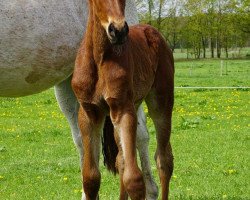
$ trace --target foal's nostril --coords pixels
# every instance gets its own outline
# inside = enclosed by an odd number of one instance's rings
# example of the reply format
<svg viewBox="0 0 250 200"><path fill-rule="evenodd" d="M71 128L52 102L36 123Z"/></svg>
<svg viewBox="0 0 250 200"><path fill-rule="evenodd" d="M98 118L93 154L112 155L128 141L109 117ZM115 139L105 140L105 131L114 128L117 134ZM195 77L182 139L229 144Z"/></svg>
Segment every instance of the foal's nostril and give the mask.
<svg viewBox="0 0 250 200"><path fill-rule="evenodd" d="M116 29L113 23L111 23L108 28L108 33L109 31L110 36L115 37L116 35Z"/></svg>

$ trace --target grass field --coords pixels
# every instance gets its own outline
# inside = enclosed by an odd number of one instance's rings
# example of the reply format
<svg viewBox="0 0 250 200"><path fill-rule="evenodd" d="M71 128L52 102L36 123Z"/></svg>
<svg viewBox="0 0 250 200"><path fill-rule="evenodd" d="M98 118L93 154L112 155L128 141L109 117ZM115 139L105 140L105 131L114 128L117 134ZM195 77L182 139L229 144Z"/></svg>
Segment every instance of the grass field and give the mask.
<svg viewBox="0 0 250 200"><path fill-rule="evenodd" d="M231 59L240 58L244 59L245 58L249 58L250 54L250 49L249 47L246 47L242 48L230 48L228 51L228 58ZM185 49L175 49L174 54L175 59L187 59L187 50ZM189 49L188 59L194 59L195 57L195 56L192 49ZM211 58L211 51L210 49L206 49L206 58ZM224 49L222 49L221 56L222 59L226 59L226 53ZM215 59L217 57L217 53L215 49L214 54ZM203 56L203 52L201 52L201 57Z"/></svg>
<svg viewBox="0 0 250 200"><path fill-rule="evenodd" d="M229 199L233 200L250 199L250 155L249 151L250 145L250 113L249 106L250 94L249 89L226 89L222 90L186 89L175 89L175 104L173 116L172 146L175 158L175 168L171 184L170 199L190 199L195 200L204 199ZM71 200L80 199L81 193L81 181L78 155L71 138L69 127L65 119L59 110L53 94L53 88L45 92L36 95L20 98L0 98L0 200L7 200L60 199ZM204 60L202 61L188 61L176 62L176 86L250 86L249 78L250 60L228 60L227 69L221 76L219 60ZM102 179L100 199L108 200L118 199L119 179L108 173L101 164ZM155 148L155 131L150 119L148 119L150 135L150 152L152 160L152 168L157 182L159 182L153 157Z"/></svg>

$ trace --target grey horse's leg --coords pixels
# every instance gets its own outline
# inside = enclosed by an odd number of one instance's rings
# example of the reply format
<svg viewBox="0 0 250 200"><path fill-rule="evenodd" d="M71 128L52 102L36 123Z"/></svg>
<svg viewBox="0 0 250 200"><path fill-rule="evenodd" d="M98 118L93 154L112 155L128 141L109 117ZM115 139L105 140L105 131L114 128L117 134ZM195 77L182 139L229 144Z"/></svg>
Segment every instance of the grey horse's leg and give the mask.
<svg viewBox="0 0 250 200"><path fill-rule="evenodd" d="M146 125L146 117L141 104L137 112L138 119L137 138L136 137L137 148L138 150L141 163L142 171L144 179L146 186L146 199L149 200L156 200L158 197L158 188L154 180L152 175L148 149L149 140L149 136L148 131Z"/></svg>
<svg viewBox="0 0 250 200"><path fill-rule="evenodd" d="M69 78L55 86L55 93L57 101L61 110L67 119L69 123L73 139L76 146L80 154L80 158L82 163L83 148L82 145L82 141L79 128L78 125L78 116L79 104L75 96L71 87L71 77L69 77Z"/></svg>
<svg viewBox="0 0 250 200"><path fill-rule="evenodd" d="M79 152L80 162L80 166L82 169L83 159L83 149L81 136L80 131L78 125L78 118L79 104L77 100L71 87L71 77L72 79L71 75L69 78L59 84L55 86L55 93L57 101L61 110L67 119L70 126L71 131L74 143L77 148ZM83 200L85 200L85 195L83 192L82 199Z"/></svg>

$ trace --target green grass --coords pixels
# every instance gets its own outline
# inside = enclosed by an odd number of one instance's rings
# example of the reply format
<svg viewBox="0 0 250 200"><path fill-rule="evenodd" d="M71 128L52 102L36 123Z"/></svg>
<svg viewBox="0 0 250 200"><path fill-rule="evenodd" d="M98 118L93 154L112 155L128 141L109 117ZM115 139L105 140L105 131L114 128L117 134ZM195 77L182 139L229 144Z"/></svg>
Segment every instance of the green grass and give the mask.
<svg viewBox="0 0 250 200"><path fill-rule="evenodd" d="M175 167L173 177L171 181L170 199L230 199L234 200L245 199L250 199L250 179L249 130L250 126L249 89L221 90L199 90L175 89L175 104L173 116L172 146L175 158ZM36 95L20 98L0 98L0 199L7 200L47 199L45 200L58 199L72 200L81 198L81 182L78 153L73 144L68 124L58 108L53 93L53 88L45 92ZM245 60L228 61L228 74L221 76L217 70L219 61L205 60L206 61L176 62L176 86L249 86L249 62ZM100 195L100 200L118 199L119 184L118 179L109 173L103 168L101 160L102 181ZM150 146L149 146L153 172L158 183L156 167L153 158L155 147L155 132L150 118L148 122L150 134ZM190 75L188 70L192 63L194 72Z"/></svg>
<svg viewBox="0 0 250 200"><path fill-rule="evenodd" d="M249 47L245 47L243 48L230 48L228 51L228 58L231 59L235 59L244 58L242 59L248 58L249 60L250 53L250 49ZM175 49L174 51L174 55L175 59L187 59L187 50L185 49ZM189 53L188 58L190 59L194 59L195 57L195 56L192 49L189 49ZM207 48L206 51L206 58L211 58L211 50ZM222 49L221 55L221 59L226 59L226 53L224 49ZM214 50L214 56L216 59L217 55L216 49L214 49ZM203 53L201 50L201 58L203 57Z"/></svg>
<svg viewBox="0 0 250 200"><path fill-rule="evenodd" d="M220 60L216 60L207 59L209 60L176 61L176 65L175 82L176 86L217 86L222 87L229 86L250 86L250 60L229 60L223 61L223 64ZM222 68L221 67L222 64Z"/></svg>

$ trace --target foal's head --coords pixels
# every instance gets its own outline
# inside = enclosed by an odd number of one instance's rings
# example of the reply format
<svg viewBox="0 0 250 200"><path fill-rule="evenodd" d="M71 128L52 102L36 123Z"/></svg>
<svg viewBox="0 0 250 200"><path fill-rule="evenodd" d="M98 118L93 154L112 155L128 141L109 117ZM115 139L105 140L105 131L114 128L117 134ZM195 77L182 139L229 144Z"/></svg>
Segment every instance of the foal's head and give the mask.
<svg viewBox="0 0 250 200"><path fill-rule="evenodd" d="M112 44L122 44L126 41L129 30L128 24L125 20L125 16L124 11L125 13L125 8L126 0L91 0L93 4L94 12L94 13L99 19L106 32L109 39Z"/></svg>

